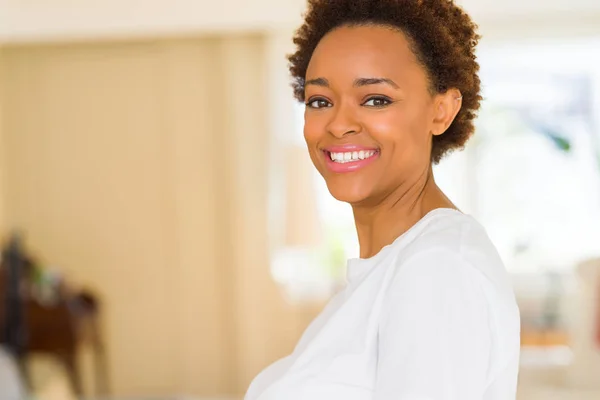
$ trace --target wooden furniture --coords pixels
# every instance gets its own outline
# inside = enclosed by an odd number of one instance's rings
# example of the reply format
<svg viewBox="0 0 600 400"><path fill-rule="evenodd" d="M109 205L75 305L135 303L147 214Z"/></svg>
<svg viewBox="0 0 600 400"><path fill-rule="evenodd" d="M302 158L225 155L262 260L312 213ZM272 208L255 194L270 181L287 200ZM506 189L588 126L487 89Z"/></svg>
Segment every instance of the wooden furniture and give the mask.
<svg viewBox="0 0 600 400"><path fill-rule="evenodd" d="M99 322L99 306L93 295L86 293L70 293L67 289L61 290L61 294L57 301L50 305L42 304L27 293L27 281L30 275L27 269L31 267L25 259L4 254L0 271L0 344L4 345L17 358L26 385L30 382L26 366L27 356L36 353L44 353L55 357L64 365L75 394L80 398L83 394L80 369L77 363L77 350L84 344L91 345L94 353L95 373L95 392L99 395L107 395L109 391L107 369L104 348L100 335Z"/></svg>

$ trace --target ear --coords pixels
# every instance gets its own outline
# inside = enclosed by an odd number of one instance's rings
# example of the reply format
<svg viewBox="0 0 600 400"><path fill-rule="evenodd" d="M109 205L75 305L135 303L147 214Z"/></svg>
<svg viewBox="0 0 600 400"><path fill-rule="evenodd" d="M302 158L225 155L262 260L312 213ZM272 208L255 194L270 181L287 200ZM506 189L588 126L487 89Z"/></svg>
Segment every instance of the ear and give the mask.
<svg viewBox="0 0 600 400"><path fill-rule="evenodd" d="M442 135L449 127L454 120L462 105L462 95L458 89L453 88L448 90L444 93L436 95L434 99L434 111L431 132L434 136Z"/></svg>

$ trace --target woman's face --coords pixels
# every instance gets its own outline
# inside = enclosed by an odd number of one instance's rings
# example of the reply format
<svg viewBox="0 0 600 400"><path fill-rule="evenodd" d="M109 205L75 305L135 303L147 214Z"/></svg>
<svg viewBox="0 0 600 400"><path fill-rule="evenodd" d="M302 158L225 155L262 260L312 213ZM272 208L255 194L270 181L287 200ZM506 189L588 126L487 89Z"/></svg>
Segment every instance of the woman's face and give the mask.
<svg viewBox="0 0 600 400"><path fill-rule="evenodd" d="M306 105L304 135L312 161L325 180L332 195L339 200L356 205L377 204L401 186L414 184L429 171L432 134L438 134L440 108L435 96L430 94L427 74L414 55L404 35L399 31L380 26L342 27L327 34L315 49L307 70L305 93Z"/></svg>

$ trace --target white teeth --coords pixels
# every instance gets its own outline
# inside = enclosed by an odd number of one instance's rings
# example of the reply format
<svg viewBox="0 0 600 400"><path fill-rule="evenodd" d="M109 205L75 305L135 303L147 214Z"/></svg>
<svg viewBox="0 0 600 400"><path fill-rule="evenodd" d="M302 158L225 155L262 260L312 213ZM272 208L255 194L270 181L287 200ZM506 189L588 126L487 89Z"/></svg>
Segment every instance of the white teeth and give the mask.
<svg viewBox="0 0 600 400"><path fill-rule="evenodd" d="M367 159L375 155L378 152L374 150L363 150L359 151L338 153L333 152L329 153L331 160L340 163L352 162Z"/></svg>

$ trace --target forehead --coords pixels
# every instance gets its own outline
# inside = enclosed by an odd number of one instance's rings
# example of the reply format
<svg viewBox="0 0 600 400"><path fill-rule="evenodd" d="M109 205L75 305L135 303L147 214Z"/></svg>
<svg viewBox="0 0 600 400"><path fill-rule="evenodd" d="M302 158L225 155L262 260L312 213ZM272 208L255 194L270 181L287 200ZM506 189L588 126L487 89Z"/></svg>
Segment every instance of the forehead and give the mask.
<svg viewBox="0 0 600 400"><path fill-rule="evenodd" d="M421 69L406 37L401 31L389 27L374 25L373 26L343 27L337 28L324 36L317 46L311 58L307 71L307 79L322 77L329 79L346 77L354 79L358 76L365 77L376 76L397 77L413 73L419 73Z"/></svg>

